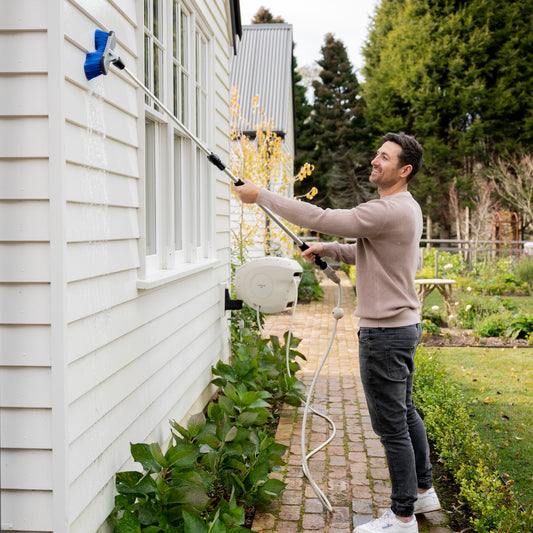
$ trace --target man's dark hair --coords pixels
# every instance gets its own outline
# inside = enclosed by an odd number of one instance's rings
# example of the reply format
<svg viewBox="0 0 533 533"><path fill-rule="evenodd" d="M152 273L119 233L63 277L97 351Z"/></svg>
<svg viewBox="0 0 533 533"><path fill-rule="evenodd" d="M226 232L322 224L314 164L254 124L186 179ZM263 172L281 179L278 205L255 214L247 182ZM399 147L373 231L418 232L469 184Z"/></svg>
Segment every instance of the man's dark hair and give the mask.
<svg viewBox="0 0 533 533"><path fill-rule="evenodd" d="M423 162L423 149L419 142L412 136L402 133L395 133L389 132L382 137L383 142L389 141L397 144L402 148L402 152L399 155L399 159L401 166L410 165L412 166L412 170L407 179L408 181L417 174L421 167Z"/></svg>

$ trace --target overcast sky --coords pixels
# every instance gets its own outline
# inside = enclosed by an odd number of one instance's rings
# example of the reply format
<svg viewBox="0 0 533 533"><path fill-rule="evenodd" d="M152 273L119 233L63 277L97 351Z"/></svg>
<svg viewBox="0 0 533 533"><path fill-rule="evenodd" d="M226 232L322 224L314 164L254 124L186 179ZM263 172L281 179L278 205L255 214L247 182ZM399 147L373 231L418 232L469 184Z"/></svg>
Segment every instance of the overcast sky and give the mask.
<svg viewBox="0 0 533 533"><path fill-rule="evenodd" d="M285 21L293 26L293 39L296 44L295 53L299 67L309 65L321 58L320 50L324 42L324 36L328 33L333 33L337 39L342 40L348 52L349 59L358 75L363 63L361 49L367 37L370 19L379 0L240 0L242 25L248 25L261 6L268 8L274 17L281 16Z"/></svg>

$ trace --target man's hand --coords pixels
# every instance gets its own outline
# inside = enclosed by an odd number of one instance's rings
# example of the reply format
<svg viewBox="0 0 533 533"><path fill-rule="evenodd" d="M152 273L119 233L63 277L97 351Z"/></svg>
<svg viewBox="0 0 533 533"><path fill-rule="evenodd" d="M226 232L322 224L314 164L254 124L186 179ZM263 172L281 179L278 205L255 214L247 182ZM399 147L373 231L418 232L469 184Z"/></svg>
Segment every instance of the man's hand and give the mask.
<svg viewBox="0 0 533 533"><path fill-rule="evenodd" d="M233 185L233 189L243 203L256 203L258 195L261 188L252 182L247 180L245 180L243 185L238 185L240 186Z"/></svg>
<svg viewBox="0 0 533 533"><path fill-rule="evenodd" d="M317 256L321 257L324 251L324 247L322 243L317 242L307 243L308 249L301 251L302 257L308 261L314 263Z"/></svg>

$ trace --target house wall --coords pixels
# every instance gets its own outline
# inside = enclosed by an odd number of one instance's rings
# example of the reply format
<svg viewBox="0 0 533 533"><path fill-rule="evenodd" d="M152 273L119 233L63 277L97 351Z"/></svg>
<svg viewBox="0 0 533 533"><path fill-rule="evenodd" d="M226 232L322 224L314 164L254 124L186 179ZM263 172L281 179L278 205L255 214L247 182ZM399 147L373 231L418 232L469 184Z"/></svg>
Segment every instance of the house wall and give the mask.
<svg viewBox="0 0 533 533"><path fill-rule="evenodd" d="M2 531L92 532L112 530L104 521L113 507L115 472L131 466L129 443L168 440L170 419L181 421L204 406L213 391L209 385L212 364L228 355L227 323L223 307L223 293L229 277L229 187L222 173L210 169L215 185L214 216L215 250L207 262L188 266L165 281L146 284L141 277L144 258L142 227L144 95L125 74L114 70L88 83L83 70L86 52L94 50L94 29L115 30L121 57L138 78L142 80L143 4L132 0L99 1L85 0L1 2L0 7L0 45L6 52L0 61L0 129L0 197L0 343ZM225 0L202 0L194 3L212 34L214 61L212 92L214 150L227 160L228 146L230 25Z"/></svg>

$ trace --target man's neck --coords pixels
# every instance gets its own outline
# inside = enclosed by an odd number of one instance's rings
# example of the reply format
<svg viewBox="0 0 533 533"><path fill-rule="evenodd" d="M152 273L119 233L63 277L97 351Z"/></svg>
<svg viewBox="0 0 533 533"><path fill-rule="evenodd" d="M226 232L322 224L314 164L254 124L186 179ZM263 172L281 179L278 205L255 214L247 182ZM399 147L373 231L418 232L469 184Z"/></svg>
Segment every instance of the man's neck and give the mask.
<svg viewBox="0 0 533 533"><path fill-rule="evenodd" d="M378 187L378 193L381 199L382 198L403 192L407 192L407 184L403 183L405 184L398 184L389 188L381 190Z"/></svg>

